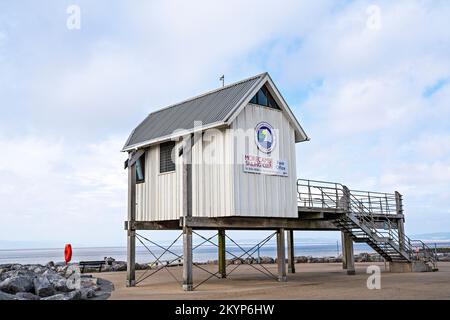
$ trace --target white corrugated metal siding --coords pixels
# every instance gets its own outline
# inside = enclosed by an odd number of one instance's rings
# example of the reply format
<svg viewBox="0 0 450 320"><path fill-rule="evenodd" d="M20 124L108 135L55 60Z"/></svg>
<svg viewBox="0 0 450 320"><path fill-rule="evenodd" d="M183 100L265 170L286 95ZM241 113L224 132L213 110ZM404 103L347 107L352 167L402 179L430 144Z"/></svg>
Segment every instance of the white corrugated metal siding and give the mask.
<svg viewBox="0 0 450 320"><path fill-rule="evenodd" d="M254 129L259 122L266 121L276 130L278 129L276 145L275 149L272 153L272 156L288 162L288 177L249 173L244 172L242 163L235 166L233 175L235 215L242 216L287 217L297 217L296 190L296 175L295 144L294 129L281 111L255 105L248 104L231 125L233 130L243 130L250 129L250 134L248 138L248 142L243 145L233 142L233 154L237 163L241 163L245 154L254 155L264 157L271 157L257 149L253 134Z"/></svg>
<svg viewBox="0 0 450 320"><path fill-rule="evenodd" d="M159 174L159 145L149 147L146 157L145 178L145 183L136 184L136 203L137 201L136 218L137 221L155 221L179 219L181 210L182 198L181 199L182 174L180 162L177 156L175 172L165 173ZM177 146L174 148L177 150Z"/></svg>
<svg viewBox="0 0 450 320"><path fill-rule="evenodd" d="M231 181L232 171L231 159L232 153L230 149L231 145L228 140L228 136L225 130L214 129L207 132L203 137L203 141L201 140L194 144L192 157L193 163L192 170L193 190L192 194L193 216L208 217L231 216L233 211L232 192L233 189Z"/></svg>

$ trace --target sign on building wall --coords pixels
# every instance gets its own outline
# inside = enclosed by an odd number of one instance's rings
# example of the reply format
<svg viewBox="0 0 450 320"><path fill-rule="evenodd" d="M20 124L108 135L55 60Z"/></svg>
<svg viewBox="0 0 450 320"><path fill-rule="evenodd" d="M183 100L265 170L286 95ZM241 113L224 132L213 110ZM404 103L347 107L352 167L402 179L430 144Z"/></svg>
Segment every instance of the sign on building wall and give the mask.
<svg viewBox="0 0 450 320"><path fill-rule="evenodd" d="M275 138L275 131L271 125L269 123L265 122L259 122L255 128L255 142L259 150L260 150L265 153L271 153L273 150L275 146L276 141Z"/></svg>
<svg viewBox="0 0 450 320"><path fill-rule="evenodd" d="M251 155L244 155L244 172L262 174L284 176L288 176L288 166L286 161L282 160L274 159L270 158Z"/></svg>
<svg viewBox="0 0 450 320"><path fill-rule="evenodd" d="M271 157L264 157L246 154L244 157L244 172L262 174L282 176L288 176L288 165L286 160L274 159ZM276 145L276 138L275 131L269 123L265 122L259 122L255 128L255 142L259 150L265 153L270 154L274 149Z"/></svg>

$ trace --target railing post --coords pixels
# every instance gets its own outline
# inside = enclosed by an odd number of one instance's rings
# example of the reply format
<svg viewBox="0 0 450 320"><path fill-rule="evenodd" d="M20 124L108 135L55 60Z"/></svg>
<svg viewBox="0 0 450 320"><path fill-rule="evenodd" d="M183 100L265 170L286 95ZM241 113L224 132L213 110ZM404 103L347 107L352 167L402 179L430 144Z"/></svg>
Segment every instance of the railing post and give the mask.
<svg viewBox="0 0 450 320"><path fill-rule="evenodd" d="M385 196L386 210L385 208L386 215L390 213L389 202L387 196L387 194L385 194Z"/></svg>
<svg viewBox="0 0 450 320"><path fill-rule="evenodd" d="M308 195L309 207L312 207L312 198L310 186L310 182L308 179Z"/></svg>
<svg viewBox="0 0 450 320"><path fill-rule="evenodd" d="M336 202L336 209L338 209L339 205L339 197L337 184L335 183L336 199L335 204Z"/></svg>
<svg viewBox="0 0 450 320"><path fill-rule="evenodd" d="M343 208L346 213L350 213L351 208L351 204L350 201L351 201L350 196L350 190L346 187L348 186L343 186Z"/></svg>
<svg viewBox="0 0 450 320"><path fill-rule="evenodd" d="M322 208L324 208L324 192L322 188L319 188L321 192L322 202Z"/></svg>
<svg viewBox="0 0 450 320"><path fill-rule="evenodd" d="M397 191L395 191L396 210L396 213L399 214L403 214L403 210L402 195Z"/></svg>

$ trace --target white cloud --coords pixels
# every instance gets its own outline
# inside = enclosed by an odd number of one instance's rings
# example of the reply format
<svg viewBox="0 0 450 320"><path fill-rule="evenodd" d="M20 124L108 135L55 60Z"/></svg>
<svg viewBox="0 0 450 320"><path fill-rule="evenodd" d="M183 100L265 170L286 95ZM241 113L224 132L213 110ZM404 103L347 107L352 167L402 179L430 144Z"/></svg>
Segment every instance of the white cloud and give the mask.
<svg viewBox="0 0 450 320"><path fill-rule="evenodd" d="M433 133L424 133L409 143L401 147L401 151L405 153L410 153L414 154L414 158L424 159L428 160L443 159L450 162L450 134L446 133L445 134Z"/></svg>
<svg viewBox="0 0 450 320"><path fill-rule="evenodd" d="M0 180L10 182L0 187L0 216L9 223L1 223L2 238L12 240L64 240L80 244L91 243L101 244L105 243L116 244L118 236L98 227L102 225L110 229L114 224L119 230L125 217L126 199L126 174L123 169L124 155L118 152L123 139L111 138L102 142L86 146L66 144L61 141L44 140L33 137L23 137L23 139L0 139L0 147L7 156L0 158Z"/></svg>

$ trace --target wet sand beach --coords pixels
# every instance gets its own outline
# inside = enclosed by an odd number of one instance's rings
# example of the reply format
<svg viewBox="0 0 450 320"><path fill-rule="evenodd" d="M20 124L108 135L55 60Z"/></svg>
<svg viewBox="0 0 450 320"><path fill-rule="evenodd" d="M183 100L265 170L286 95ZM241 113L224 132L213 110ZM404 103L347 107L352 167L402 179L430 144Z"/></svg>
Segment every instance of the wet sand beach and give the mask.
<svg viewBox="0 0 450 320"><path fill-rule="evenodd" d="M273 299L417 299L450 299L450 262L442 262L438 264L439 272L417 273L392 273L385 269L384 263L375 263L356 263L356 275L348 276L340 263L306 263L296 264L296 274L288 274L288 282L281 283L264 275L248 265L241 265L225 279L212 278L191 292L184 292L167 270L161 270L137 285L137 287L129 288L125 287L126 272L115 272L96 274L96 276L112 281L115 287L110 299L201 299L236 299L240 300ZM378 265L381 270L381 290L368 290L367 285L367 280L370 275L366 272L368 265ZM198 268L194 267L194 286L210 275ZM169 270L179 282L182 278L182 267L173 267ZM268 264L264 266L275 275L277 274L277 264ZM216 265L201 265L212 273L218 269ZM142 275L144 271L138 271L136 278ZM228 266L228 272L232 269L236 266Z"/></svg>

